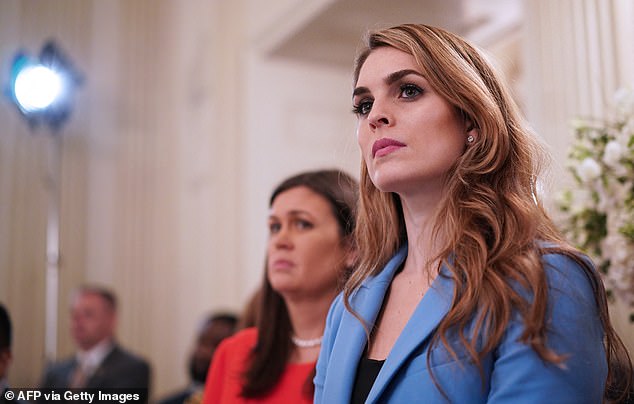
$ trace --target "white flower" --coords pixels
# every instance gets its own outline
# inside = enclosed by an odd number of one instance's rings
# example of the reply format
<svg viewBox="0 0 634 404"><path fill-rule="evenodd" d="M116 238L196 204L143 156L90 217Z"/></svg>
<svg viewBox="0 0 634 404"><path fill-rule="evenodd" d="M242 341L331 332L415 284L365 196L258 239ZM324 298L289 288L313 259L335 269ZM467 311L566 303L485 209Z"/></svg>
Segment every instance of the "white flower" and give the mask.
<svg viewBox="0 0 634 404"><path fill-rule="evenodd" d="M611 259L612 264L615 265L620 263L624 263L628 258L628 250L627 241L621 236L615 234L611 234L605 238L602 244L603 252L609 255Z"/></svg>
<svg viewBox="0 0 634 404"><path fill-rule="evenodd" d="M597 178L601 175L601 168L599 164L591 157L586 157L581 163L577 169L577 174L583 182L587 183Z"/></svg>
<svg viewBox="0 0 634 404"><path fill-rule="evenodd" d="M620 133L620 137L626 138L629 136L634 136L634 117L629 119L621 129Z"/></svg>
<svg viewBox="0 0 634 404"><path fill-rule="evenodd" d="M613 167L618 165L622 155L624 151L623 148L618 141L612 140L606 144L604 152L603 161L608 165Z"/></svg>
<svg viewBox="0 0 634 404"><path fill-rule="evenodd" d="M570 213L574 214L578 214L582 212L590 206L593 206L594 204L592 200L592 197L587 189L581 188L576 188L572 190L572 200L570 204Z"/></svg>
<svg viewBox="0 0 634 404"><path fill-rule="evenodd" d="M596 205L596 211L603 213L609 212L611 208L613 200L609 194L605 190L602 186L597 188L598 202Z"/></svg>
<svg viewBox="0 0 634 404"><path fill-rule="evenodd" d="M575 175L575 183L562 192L567 197L562 199L560 205L565 221L564 230L571 241L592 256L595 264L603 270L602 277L606 288L614 297L631 306L634 321L634 202L631 198L634 194L634 91L623 89L617 92L614 99L616 103L612 112L605 120L588 120L578 119L573 122L576 135L576 140L569 155L568 167Z"/></svg>
<svg viewBox="0 0 634 404"><path fill-rule="evenodd" d="M626 88L621 88L616 91L613 99L616 106L617 111L621 113L631 113L632 110L634 110L634 90Z"/></svg>

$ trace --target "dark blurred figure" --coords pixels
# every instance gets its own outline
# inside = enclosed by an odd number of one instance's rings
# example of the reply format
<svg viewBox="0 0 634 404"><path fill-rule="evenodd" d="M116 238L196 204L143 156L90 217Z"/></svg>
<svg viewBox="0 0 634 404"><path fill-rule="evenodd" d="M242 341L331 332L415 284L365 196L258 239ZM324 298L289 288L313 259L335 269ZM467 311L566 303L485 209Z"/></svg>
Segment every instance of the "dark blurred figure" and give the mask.
<svg viewBox="0 0 634 404"><path fill-rule="evenodd" d="M8 383L8 371L12 361L12 323L8 311L2 303L0 303L0 404L22 404L27 402L21 399L15 398L9 401L6 398L5 393L10 387Z"/></svg>
<svg viewBox="0 0 634 404"><path fill-rule="evenodd" d="M0 304L0 395L0 402L4 402L5 398L4 392L8 387L8 372L12 359L11 345L12 339L12 330L11 321L8 312L4 306L5 305Z"/></svg>
<svg viewBox="0 0 634 404"><path fill-rule="evenodd" d="M234 334L237 328L238 320L237 316L230 313L219 313L210 315L202 325L197 335L195 345L192 350L188 362L188 367L190 379L190 384L185 388L167 397L159 402L161 404L171 404L192 403L199 402L202 397L202 392L206 379L208 369L215 351L220 342L226 338Z"/></svg>
<svg viewBox="0 0 634 404"><path fill-rule="evenodd" d="M115 339L117 319L117 302L114 293L104 288L92 286L83 286L73 293L71 301L71 335L77 347L77 353L71 357L51 365L45 371L41 387L46 388L128 388L149 389L150 379L150 366L146 361L122 348Z"/></svg>

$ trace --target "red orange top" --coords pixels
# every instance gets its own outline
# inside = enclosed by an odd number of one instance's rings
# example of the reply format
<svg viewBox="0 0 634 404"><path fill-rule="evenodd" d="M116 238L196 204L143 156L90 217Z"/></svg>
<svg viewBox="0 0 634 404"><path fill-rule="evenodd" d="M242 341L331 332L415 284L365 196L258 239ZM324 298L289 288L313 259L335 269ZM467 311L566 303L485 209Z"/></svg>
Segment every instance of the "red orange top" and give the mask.
<svg viewBox="0 0 634 404"><path fill-rule="evenodd" d="M239 332L233 336L226 339L220 344L215 353L208 373L204 393L203 404L210 404L283 403L312 404L312 396L309 400L303 393L304 385L315 366L315 362L303 363L288 363L279 381L266 396L255 398L245 398L240 396L242 385L241 375L245 370L249 354L257 341L257 328L249 328Z"/></svg>

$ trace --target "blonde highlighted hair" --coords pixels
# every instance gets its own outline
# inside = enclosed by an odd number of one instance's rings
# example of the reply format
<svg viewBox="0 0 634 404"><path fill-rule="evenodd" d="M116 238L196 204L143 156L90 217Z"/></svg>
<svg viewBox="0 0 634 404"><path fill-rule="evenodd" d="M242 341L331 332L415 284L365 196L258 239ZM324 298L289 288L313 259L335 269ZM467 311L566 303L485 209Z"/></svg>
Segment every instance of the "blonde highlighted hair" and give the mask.
<svg viewBox="0 0 634 404"><path fill-rule="evenodd" d="M604 287L597 274L583 259L581 254L566 243L545 210L536 192L537 182L547 158L545 151L523 121L512 98L483 54L460 37L439 28L423 25L406 24L369 33L354 65L354 84L369 54L378 47L391 47L412 55L431 87L479 132L477 140L467 148L448 173L433 232L442 245L436 260L450 270L455 287L451 308L438 327L433 343L441 343L458 359L445 337L450 331L458 333L472 360L481 367L482 359L498 345L514 312L520 313L526 327L520 341L532 347L543 360L559 364L564 358L546 346L548 285L541 258L545 252L563 253L581 264L593 284L596 300L606 336L605 343L609 369L607 387L622 391L630 386L631 364L627 359L617 365L618 358L628 358L627 351L610 324ZM344 288L344 301L349 311L353 312L350 302L351 296L366 278L379 272L400 247L408 242L399 197L395 194L380 192L371 181L366 166L361 163L360 198L355 234L359 253L358 266ZM620 378L614 375L614 368L629 370L630 377ZM518 285L532 296L529 301L519 294L514 286ZM465 335L464 330L473 321L473 335ZM477 336L485 336L483 346L476 347ZM412 239L409 248L416 248ZM456 257L450 264L448 256ZM617 386L619 380L627 385Z"/></svg>

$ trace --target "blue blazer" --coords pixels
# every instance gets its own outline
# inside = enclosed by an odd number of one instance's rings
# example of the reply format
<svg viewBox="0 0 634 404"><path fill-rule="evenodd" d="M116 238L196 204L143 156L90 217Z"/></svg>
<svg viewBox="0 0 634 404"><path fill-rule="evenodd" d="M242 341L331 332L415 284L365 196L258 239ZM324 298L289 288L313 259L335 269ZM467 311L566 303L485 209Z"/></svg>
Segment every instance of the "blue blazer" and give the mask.
<svg viewBox="0 0 634 404"><path fill-rule="evenodd" d="M576 262L560 254L543 255L549 287L547 345L557 353L567 355L561 366L542 361L531 347L519 342L523 328L520 316L514 315L499 345L482 360L483 373L468 359L468 355L456 335L448 335L448 340L461 360L455 361L441 342L432 348L430 342L437 327L450 308L454 283L449 277L438 276L415 310L385 361L369 393L366 403L576 403L601 403L607 375L607 365L603 340L604 333L600 321L591 283L584 271ZM314 381L316 404L349 403L358 365L367 343L366 333L360 322L344 308L342 295L339 295L330 308ZM395 274L407 255L405 246L393 257L379 274L366 280L351 298L352 307L372 327L382 306L386 292ZM428 367L427 356L431 348L431 362ZM469 334L472 325L467 328L465 336Z"/></svg>

